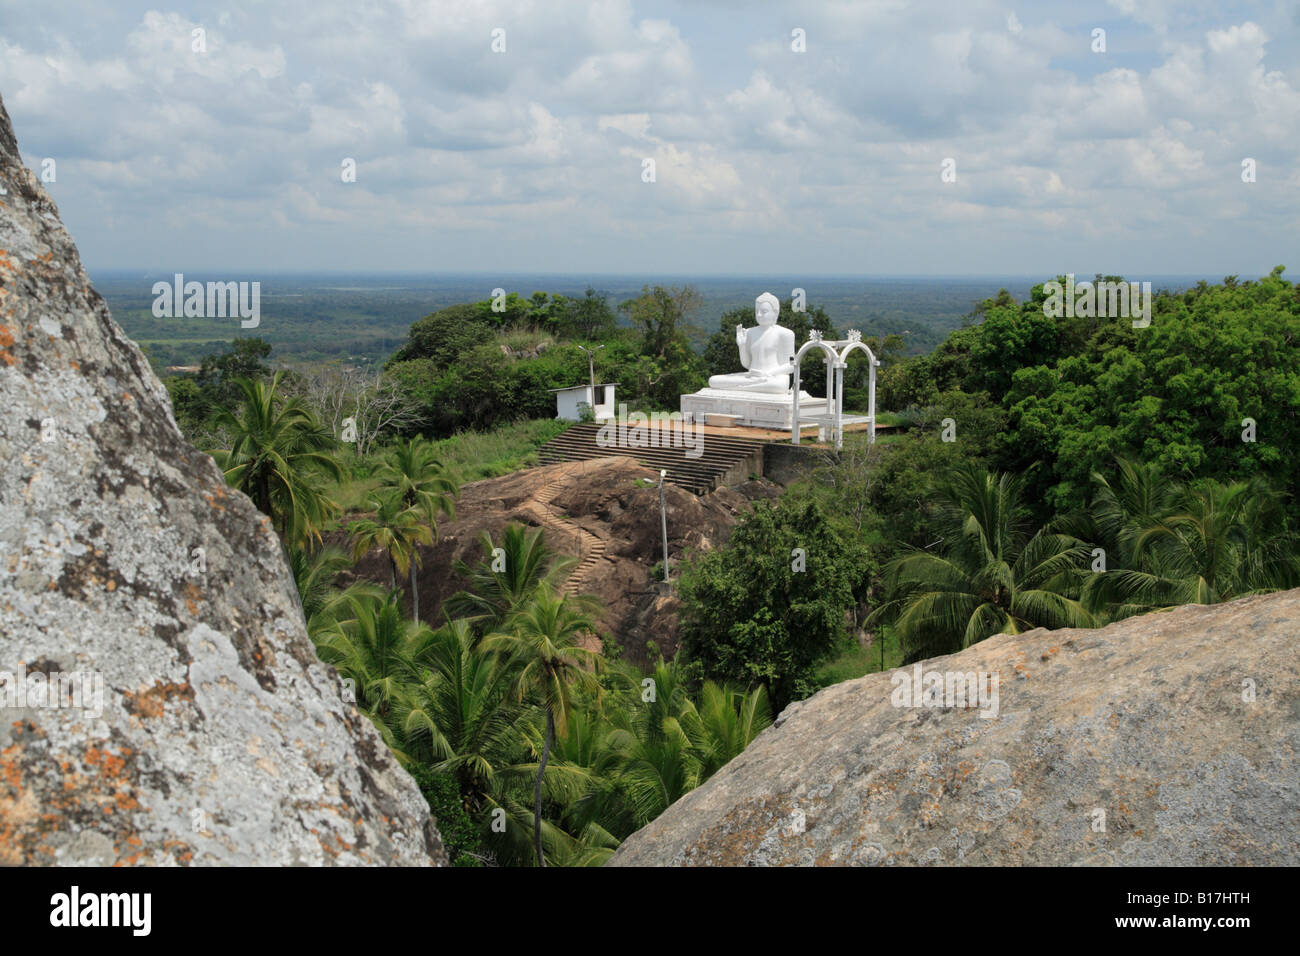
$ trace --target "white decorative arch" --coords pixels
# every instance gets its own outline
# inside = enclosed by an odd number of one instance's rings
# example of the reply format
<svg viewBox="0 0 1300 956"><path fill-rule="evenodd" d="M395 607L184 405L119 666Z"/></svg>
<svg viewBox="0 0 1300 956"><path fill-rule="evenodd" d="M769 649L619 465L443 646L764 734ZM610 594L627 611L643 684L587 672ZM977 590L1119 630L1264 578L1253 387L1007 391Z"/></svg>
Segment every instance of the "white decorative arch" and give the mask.
<svg viewBox="0 0 1300 956"><path fill-rule="evenodd" d="M800 444L800 413L801 359L811 348L820 347L825 354L824 362L827 366L827 395L833 444L837 450L843 447L843 374L849 355L858 350L865 353L869 361L869 396L868 419L869 441L874 443L876 414L876 370L880 363L868 346L861 341L861 333L851 329L844 340L823 341L820 331L813 330L808 341L797 352L793 362L793 405L791 422L792 444Z"/></svg>

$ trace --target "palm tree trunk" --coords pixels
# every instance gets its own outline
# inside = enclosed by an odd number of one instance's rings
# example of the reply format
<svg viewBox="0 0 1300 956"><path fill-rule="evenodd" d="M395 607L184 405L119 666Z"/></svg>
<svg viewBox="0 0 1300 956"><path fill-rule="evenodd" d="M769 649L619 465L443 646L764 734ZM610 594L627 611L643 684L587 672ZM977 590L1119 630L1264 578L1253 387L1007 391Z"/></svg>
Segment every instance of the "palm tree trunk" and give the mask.
<svg viewBox="0 0 1300 956"><path fill-rule="evenodd" d="M410 565L410 581L412 598L413 622L418 625L419 623L419 606L418 595L417 568L415 560L413 558Z"/></svg>
<svg viewBox="0 0 1300 956"><path fill-rule="evenodd" d="M396 590L397 564L390 553L390 590Z"/></svg>
<svg viewBox="0 0 1300 956"><path fill-rule="evenodd" d="M547 720L544 747L535 781L534 798L534 831L536 852L539 866L545 866L542 842L542 781L549 754L554 738L554 722L552 710L548 705L547 710Z"/></svg>
<svg viewBox="0 0 1300 956"><path fill-rule="evenodd" d="M264 476L259 475L255 482L253 494L251 496L257 509L271 519L273 529L280 534L281 538L285 538L285 519L283 515L276 514L273 510L270 493L269 483Z"/></svg>

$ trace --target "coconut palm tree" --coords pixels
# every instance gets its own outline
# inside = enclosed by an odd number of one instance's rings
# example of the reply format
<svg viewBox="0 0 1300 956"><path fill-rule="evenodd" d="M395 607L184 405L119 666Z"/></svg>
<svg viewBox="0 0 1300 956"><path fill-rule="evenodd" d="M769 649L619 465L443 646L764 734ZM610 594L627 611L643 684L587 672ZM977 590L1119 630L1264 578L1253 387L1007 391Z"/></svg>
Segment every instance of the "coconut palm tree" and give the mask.
<svg viewBox="0 0 1300 956"><path fill-rule="evenodd" d="M563 557L549 547L543 530L527 528L519 523L505 526L499 548L485 531L478 539L485 556L475 567L458 560L455 566L457 573L468 580L468 588L451 596L446 603L447 612L454 616L468 616L480 621L487 631L498 628L529 599L539 586L544 584L556 589L575 562L573 558Z"/></svg>
<svg viewBox="0 0 1300 956"><path fill-rule="evenodd" d="M1092 479L1097 487L1089 511L1101 540L1117 565L1128 567L1133 555L1133 547L1143 528L1158 521L1173 509L1180 490L1179 485L1166 479L1155 466L1123 457L1116 457L1118 476L1115 483L1099 472L1092 473Z"/></svg>
<svg viewBox="0 0 1300 956"><path fill-rule="evenodd" d="M673 663L659 662L651 674L653 694L641 693L631 707L608 712L611 723L625 733L611 735L610 743L619 748L621 759L616 773L614 791L626 805L624 819L634 824L623 835L629 834L656 817L672 803L702 782L701 767L694 745L703 735L682 671ZM694 738L688 729L696 731Z"/></svg>
<svg viewBox="0 0 1300 956"><path fill-rule="evenodd" d="M1118 494L1102 478L1094 506L1099 524L1104 520L1121 529L1123 567L1092 576L1083 596L1091 608L1106 608L1114 619L1187 603L1213 604L1250 594L1274 591L1300 585L1300 557L1295 536L1286 531L1281 496L1259 479L1226 483L1208 480L1185 485L1168 485L1155 507L1133 507L1132 473L1122 468Z"/></svg>
<svg viewBox="0 0 1300 956"><path fill-rule="evenodd" d="M316 638L327 626L326 612L337 592L333 585L335 578L349 563L347 555L339 549L332 547L324 547L313 550L290 546L287 550L289 562L303 611L309 637Z"/></svg>
<svg viewBox="0 0 1300 956"><path fill-rule="evenodd" d="M745 693L733 687L706 681L700 690L699 701L694 707L694 719L686 722L700 766L701 783L742 752L772 721L765 686L759 685Z"/></svg>
<svg viewBox="0 0 1300 956"><path fill-rule="evenodd" d="M740 752L771 722L766 694L761 686L747 695L706 681L701 690L698 703L692 698L676 662L660 662L648 677L624 663L609 666L614 682L603 707L590 704L573 715L568 733L558 739L557 758L586 772L587 787L581 798L572 804L566 817L574 834L607 834L622 839L644 826Z"/></svg>
<svg viewBox="0 0 1300 956"><path fill-rule="evenodd" d="M410 657L421 674L417 682L407 686L385 723L391 733L390 745L405 763L452 775L473 817L483 822L482 844L499 862L518 865L536 862L535 828L538 820L532 800L537 768L535 755L544 748L545 716L535 701L519 696L516 680L521 663L486 647L468 621L459 618L413 642ZM594 827L577 839L556 823L541 817L540 822L545 858L557 864L578 865L603 862L618 843ZM588 784L586 773L577 767L558 766L552 761L547 765L543 782L543 799L564 807L576 802ZM570 728L583 719L581 710L570 711Z"/></svg>
<svg viewBox="0 0 1300 956"><path fill-rule="evenodd" d="M270 517L284 544L298 547L319 538L325 523L339 508L327 496L317 479L319 473L338 479L342 473L332 454L338 445L329 430L321 425L299 398L282 399L279 390L283 373L277 372L270 384L243 378L233 380L242 400L238 410L221 409L214 420L231 436L231 448L211 452L230 485L246 493L257 508Z"/></svg>
<svg viewBox="0 0 1300 956"><path fill-rule="evenodd" d="M432 446L419 437L398 444L378 471L381 493L396 496L406 508L414 509L421 514L433 530L435 541L437 537L436 519L440 513L454 518L457 483L447 475L444 466L436 457Z"/></svg>
<svg viewBox="0 0 1300 956"><path fill-rule="evenodd" d="M433 447L420 438L413 438L396 446L378 472L380 495L398 502L405 509L420 515L429 528L431 542L437 540L437 518L439 513L454 517L457 483L445 473L444 465L434 456ZM412 600L413 618L419 621L419 597L416 569L422 565L416 540L410 551L413 561L408 562Z"/></svg>
<svg viewBox="0 0 1300 956"><path fill-rule="evenodd" d="M349 616L333 624L317 642L318 656L327 663L334 665L342 676L355 681L358 706L382 721L388 720L396 704L400 703L405 689L419 680L414 657L429 641L426 627L407 620L403 615L398 593L392 592L380 599L362 592L348 596Z"/></svg>
<svg viewBox="0 0 1300 956"><path fill-rule="evenodd" d="M574 707L573 689L577 687L595 693L600 689L592 670L599 660L599 655L579 645L579 637L593 630L594 624L578 604L543 582L524 605L515 609L506 622L506 629L486 636L482 642L485 649L498 652L515 668L514 689L518 699L531 698L540 702L545 714L545 736L534 783L534 839L538 865L545 866L542 835L542 782L557 730L565 733Z"/></svg>
<svg viewBox="0 0 1300 956"><path fill-rule="evenodd" d="M892 622L899 632L908 662L956 651L998 633L1018 633L1034 627L1090 627L1095 621L1078 599L1090 548L1081 539L1042 528L1034 530L1027 525L1021 503L1023 478L996 474L968 465L955 468L940 488L943 505L940 516L944 554L913 548L885 565L885 582L891 597L873 616L875 620Z"/></svg>
<svg viewBox="0 0 1300 956"><path fill-rule="evenodd" d="M378 586L366 581L355 581L340 591L334 583L339 573L351 565L350 557L340 549L329 545L312 549L287 548L290 568L293 575L303 611L309 637L315 642L324 637L338 621L346 617L349 611L349 599L364 595L383 600L385 593Z"/></svg>
<svg viewBox="0 0 1300 956"><path fill-rule="evenodd" d="M436 771L454 774L464 793L472 794L476 807L497 789L497 769L515 762L527 744L520 725L525 718L525 705L511 694L512 675L498 655L484 651L468 620L456 619L429 633L410 650L421 677L412 687L399 719L405 753L433 766Z"/></svg>
<svg viewBox="0 0 1300 956"><path fill-rule="evenodd" d="M417 570L421 564L418 544L432 544L433 533L420 511L406 506L397 496L388 496L369 502L375 515L354 521L348 529L353 541L353 561L375 548L382 548L388 557L390 569L390 587L395 590L399 574L409 576L414 622L419 623L419 604Z"/></svg>

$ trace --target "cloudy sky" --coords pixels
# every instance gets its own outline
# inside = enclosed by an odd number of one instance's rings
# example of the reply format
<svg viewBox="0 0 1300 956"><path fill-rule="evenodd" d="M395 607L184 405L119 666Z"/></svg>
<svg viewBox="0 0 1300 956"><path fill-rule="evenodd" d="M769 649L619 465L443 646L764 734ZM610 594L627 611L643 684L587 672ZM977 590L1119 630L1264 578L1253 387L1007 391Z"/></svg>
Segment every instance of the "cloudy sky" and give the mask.
<svg viewBox="0 0 1300 956"><path fill-rule="evenodd" d="M879 0L808 2L489 0L236 0L214 4L0 0L0 90L31 168L53 158L56 180L48 186L90 269L283 271L287 270L808 274L1257 274L1281 263L1300 271L1300 0L1112 0L1022 3ZM341 181L346 158L356 160L356 182ZM1255 160L1256 183L1241 181L1246 158ZM655 182L642 181L646 159L655 160ZM504 52L493 51L493 31L504 30ZM957 181L940 175L951 157Z"/></svg>

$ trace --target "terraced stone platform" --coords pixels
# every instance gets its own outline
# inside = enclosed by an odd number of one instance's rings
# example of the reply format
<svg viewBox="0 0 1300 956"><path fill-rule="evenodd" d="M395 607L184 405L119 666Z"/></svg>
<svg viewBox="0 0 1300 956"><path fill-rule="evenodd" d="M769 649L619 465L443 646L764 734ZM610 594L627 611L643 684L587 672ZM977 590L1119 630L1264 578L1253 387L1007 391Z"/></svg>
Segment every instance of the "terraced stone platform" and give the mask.
<svg viewBox="0 0 1300 956"><path fill-rule="evenodd" d="M764 441L720 435L706 430L698 436L700 448L671 447L669 428L657 435L651 426L651 447L604 447L598 441L599 426L593 423L576 424L543 446L539 452L540 464L590 460L615 456L626 456L649 468L667 470L667 480L697 494L707 494L721 485L735 485L755 474L762 474ZM699 451L698 457L688 457L688 452ZM661 438L660 447L654 447L656 437Z"/></svg>

